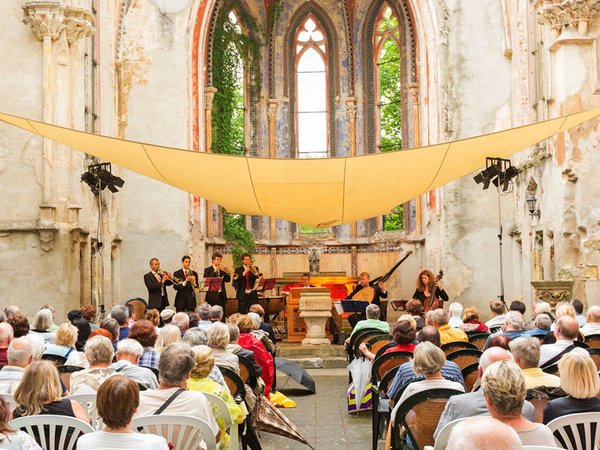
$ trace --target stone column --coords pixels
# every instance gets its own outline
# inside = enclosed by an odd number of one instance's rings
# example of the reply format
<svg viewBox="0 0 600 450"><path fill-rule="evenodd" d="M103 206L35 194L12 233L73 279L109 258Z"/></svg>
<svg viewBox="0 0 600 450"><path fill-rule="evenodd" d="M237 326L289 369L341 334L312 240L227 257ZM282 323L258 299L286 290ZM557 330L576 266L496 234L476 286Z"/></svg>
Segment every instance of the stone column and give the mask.
<svg viewBox="0 0 600 450"><path fill-rule="evenodd" d="M299 304L300 316L306 321L306 336L302 341L302 345L328 345L331 343L326 336L325 327L327 321L331 316L331 302L329 289L323 288L311 288L302 290Z"/></svg>
<svg viewBox="0 0 600 450"><path fill-rule="evenodd" d="M269 143L269 158L276 158L276 116L278 105L278 101L274 99L269 99L267 109L268 116L269 122L268 121ZM270 233L269 231L271 241L275 241L277 238L277 222L275 217L269 218L270 222Z"/></svg>
<svg viewBox="0 0 600 450"><path fill-rule="evenodd" d="M349 156L356 156L356 106L357 102L355 97L351 97L346 99L346 112L348 119L349 141ZM350 235L353 240L357 237L357 223L353 221L350 225Z"/></svg>
<svg viewBox="0 0 600 450"><path fill-rule="evenodd" d="M418 83L410 83L408 86L408 92L410 96L412 113L413 129L413 146L418 148L421 144L420 127L420 104L419 87ZM415 215L416 219L415 228L416 233L420 235L422 228L422 196L418 196L415 200ZM410 207L410 202L408 202L404 205ZM407 224L405 224L405 229L407 229Z"/></svg>
<svg viewBox="0 0 600 450"><path fill-rule="evenodd" d="M213 87L206 87L204 91L204 96L205 102L204 106L205 116L205 151L210 153L212 145L212 118L213 100L216 93L217 89ZM218 235L219 227L219 215L217 215L216 224L213 218L213 203L203 199L205 203L206 219L207 227L206 225L207 237L213 237Z"/></svg>
<svg viewBox="0 0 600 450"><path fill-rule="evenodd" d="M53 41L57 39L65 26L64 6L57 0L30 2L25 3L23 7L25 14L24 23L29 24L36 37L42 41L43 112L43 122L53 123L54 95L54 62ZM41 222L54 222L56 207L53 203L54 199L54 179L53 172L55 143L47 138L43 138L43 160L42 183L43 189L41 209Z"/></svg>

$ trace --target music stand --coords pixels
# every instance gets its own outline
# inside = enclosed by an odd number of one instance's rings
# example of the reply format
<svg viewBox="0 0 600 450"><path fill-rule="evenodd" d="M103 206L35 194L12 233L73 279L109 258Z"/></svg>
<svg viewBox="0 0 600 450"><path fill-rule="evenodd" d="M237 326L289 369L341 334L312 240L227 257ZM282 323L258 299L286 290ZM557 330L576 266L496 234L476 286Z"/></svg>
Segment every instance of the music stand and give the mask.
<svg viewBox="0 0 600 450"><path fill-rule="evenodd" d="M406 305L408 301L409 300L391 300L392 309L395 311L402 311L406 310Z"/></svg>
<svg viewBox="0 0 600 450"><path fill-rule="evenodd" d="M257 285L254 290L258 292L262 292L269 291L275 288L277 280L276 278L271 278L267 279L261 279Z"/></svg>
<svg viewBox="0 0 600 450"><path fill-rule="evenodd" d="M206 289L205 293L206 292L217 292L221 289L223 278L224 277L208 277L204 279L204 285L202 290Z"/></svg>
<svg viewBox="0 0 600 450"><path fill-rule="evenodd" d="M343 312L352 313L361 313L366 314L366 309L371 302L366 301L352 300L341 300L341 304Z"/></svg>

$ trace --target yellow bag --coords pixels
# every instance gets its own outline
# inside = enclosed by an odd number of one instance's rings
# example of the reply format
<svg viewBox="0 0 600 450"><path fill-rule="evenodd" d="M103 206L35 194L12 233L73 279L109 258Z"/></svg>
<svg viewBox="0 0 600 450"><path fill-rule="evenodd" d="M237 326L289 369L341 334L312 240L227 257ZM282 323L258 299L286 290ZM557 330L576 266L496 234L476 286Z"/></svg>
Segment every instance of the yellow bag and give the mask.
<svg viewBox="0 0 600 450"><path fill-rule="evenodd" d="M288 408L292 408L296 407L296 402L288 398L284 394L275 391L270 393L270 402L274 405L278 407Z"/></svg>

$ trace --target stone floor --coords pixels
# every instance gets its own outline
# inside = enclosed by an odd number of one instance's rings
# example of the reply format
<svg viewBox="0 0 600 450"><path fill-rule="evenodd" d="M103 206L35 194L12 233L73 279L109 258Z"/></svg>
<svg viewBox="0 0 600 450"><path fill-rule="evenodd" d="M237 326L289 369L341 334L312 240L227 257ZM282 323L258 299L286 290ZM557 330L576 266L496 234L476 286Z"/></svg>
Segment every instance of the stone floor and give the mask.
<svg viewBox="0 0 600 450"><path fill-rule="evenodd" d="M286 383L286 376L279 372L277 382L280 391L297 402L297 407L292 409L283 409L283 413L297 425L303 435L314 448L320 450L335 449L364 450L371 447L371 412L365 412L348 414L345 397L348 381L348 373L346 369L313 369L308 371L315 380L317 391L315 396L290 379ZM305 445L289 439L268 433L261 433L260 440L264 450L276 450L291 449L305 450L309 448Z"/></svg>

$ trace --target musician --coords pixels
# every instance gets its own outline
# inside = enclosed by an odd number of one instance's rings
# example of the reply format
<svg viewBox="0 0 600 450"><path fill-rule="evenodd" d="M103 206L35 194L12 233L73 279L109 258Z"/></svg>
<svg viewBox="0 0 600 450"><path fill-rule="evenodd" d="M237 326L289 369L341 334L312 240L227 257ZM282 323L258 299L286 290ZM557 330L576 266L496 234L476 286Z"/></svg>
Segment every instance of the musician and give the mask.
<svg viewBox="0 0 600 450"><path fill-rule="evenodd" d="M212 256L212 265L204 269L204 278L214 277L223 278L218 292L206 292L206 300L211 306L215 305L219 305L225 310L226 306L227 296L225 287L225 283L232 281L230 275L224 271L221 265L222 255L221 253L214 253Z"/></svg>
<svg viewBox="0 0 600 450"><path fill-rule="evenodd" d="M427 310L426 307L430 300L431 292L435 289L435 294L434 299L437 299L441 301L448 301L449 297L442 287L440 282L436 280L435 275L429 270L426 269L421 271L417 279L417 287L415 292L413 295L413 299L419 300Z"/></svg>
<svg viewBox="0 0 600 450"><path fill-rule="evenodd" d="M367 272L362 272L359 276L359 282L355 288L347 298L348 299L352 299L361 291L366 288L372 288L374 291L372 299L368 300L370 303L375 304L380 307L380 320L386 321L386 312L381 306L381 298L387 298L388 294L384 282L379 282L373 286L369 286L370 276ZM361 320L367 319L364 313L357 313L348 317L348 321L353 327Z"/></svg>
<svg viewBox="0 0 600 450"><path fill-rule="evenodd" d="M172 281L168 277L167 273L160 273L160 261L156 258L152 258L149 263L150 267L150 271L144 275L144 281L148 291L148 309L154 308L160 311L166 308L169 304L166 287L172 285Z"/></svg>
<svg viewBox="0 0 600 450"><path fill-rule="evenodd" d="M302 274L302 286L300 287L306 288L311 287L315 287L315 286L310 284L310 273L306 272Z"/></svg>
<svg viewBox="0 0 600 450"><path fill-rule="evenodd" d="M174 272L172 276L184 282L178 284L174 284L174 289L177 291L175 299L176 312L182 312L195 311L197 301L194 289L194 284L198 287L198 273L190 269L191 259L187 254L182 259L182 268Z"/></svg>
<svg viewBox="0 0 600 450"><path fill-rule="evenodd" d="M235 269L235 273L238 277L234 277L233 285L236 290L236 297L239 303L239 312L242 314L248 314L249 306L258 302L258 297L257 292L252 290L258 277L259 273L258 267L253 265L251 254L246 253L242 255L242 266Z"/></svg>

